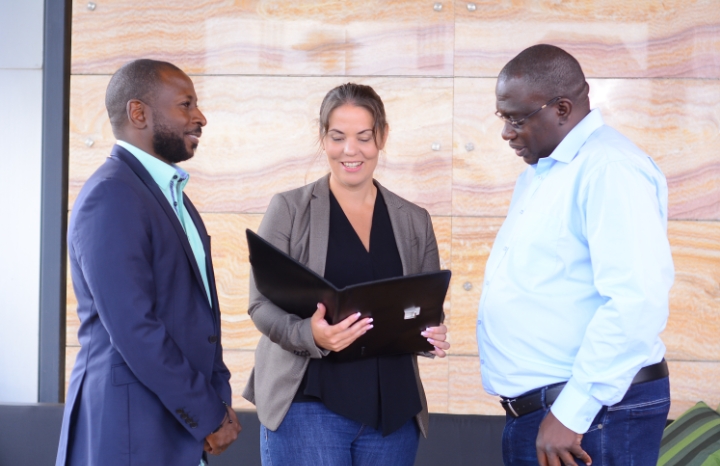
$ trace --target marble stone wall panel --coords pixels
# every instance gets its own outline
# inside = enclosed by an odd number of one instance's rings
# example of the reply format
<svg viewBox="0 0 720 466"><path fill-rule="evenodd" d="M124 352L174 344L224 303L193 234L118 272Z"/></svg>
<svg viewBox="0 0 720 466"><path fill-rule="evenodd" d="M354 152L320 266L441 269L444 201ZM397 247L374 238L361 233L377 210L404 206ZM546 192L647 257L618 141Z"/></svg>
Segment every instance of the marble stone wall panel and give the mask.
<svg viewBox="0 0 720 466"><path fill-rule="evenodd" d="M526 164L516 156L501 137L502 121L494 115L496 78L464 78L456 77L454 81L453 160L452 213L456 216L506 216L517 177L526 168Z"/></svg>
<svg viewBox="0 0 720 466"><path fill-rule="evenodd" d="M191 74L291 75L384 75L451 76L453 71L454 12L452 2L445 1L440 11L435 10L433 0L404 0L356 2L345 0L326 1L318 0L298 2L258 0L243 1L207 0L193 3L153 2L138 3L126 0L105 0L90 11L84 1L73 1L72 56L72 74L111 74L123 64L133 59L144 57L170 61Z"/></svg>
<svg viewBox="0 0 720 466"><path fill-rule="evenodd" d="M499 398L486 393L482 385L479 359L477 355L450 355L449 360L449 413L456 414L504 415L505 413L499 402Z"/></svg>
<svg viewBox="0 0 720 466"><path fill-rule="evenodd" d="M699 401L703 401L713 408L720 406L720 370L720 361L705 362L693 361L673 361L668 361L670 374L671 406L668 419L677 419L680 415Z"/></svg>
<svg viewBox="0 0 720 466"><path fill-rule="evenodd" d="M182 166L192 175L187 191L201 212L263 212L273 194L301 186L318 178L328 171L326 159L319 151L317 140L317 119L322 98L330 89L348 80L343 78L243 77L204 76L193 78L201 106L208 120L196 156ZM373 86L384 102L390 127L389 138L376 170L376 179L396 193L426 208L434 215L449 215L451 208L452 157L452 80L441 78L362 78L355 81ZM70 184L69 202L71 206L85 180L104 160L115 141L104 109L104 92L109 78L105 76L74 76L71 83Z"/></svg>
<svg viewBox="0 0 720 466"><path fill-rule="evenodd" d="M670 79L595 79L589 81L591 104L601 110L606 123L617 129L652 157L666 176L669 190L668 210L670 219L720 220L720 160L717 155L717 148L720 143L720 80Z"/></svg>
<svg viewBox="0 0 720 466"><path fill-rule="evenodd" d="M720 142L720 80L667 79L589 79L591 106L600 109L607 124L615 128L652 156L667 178L669 191L669 217L673 219L720 220L720 166L716 149ZM456 78L454 98L453 194L453 215L502 216L506 215L517 176L526 166L500 137L502 123L495 115L494 79ZM466 143L473 143L473 151L467 151Z"/></svg>
<svg viewBox="0 0 720 466"><path fill-rule="evenodd" d="M451 355L478 355L476 332L477 311L481 293L486 262L489 256L492 245L504 219L500 218L454 217L452 227L452 249L453 279L451 284L452 302L451 325L450 330L452 346Z"/></svg>
<svg viewBox="0 0 720 466"><path fill-rule="evenodd" d="M424 357L418 357L418 363L421 377L428 404L428 408L430 412L443 413L448 413L449 393L449 357L432 359Z"/></svg>
<svg viewBox="0 0 720 466"><path fill-rule="evenodd" d="M141 5L123 0L106 0L90 11L85 1L73 3L69 200L70 210L83 183L106 158L115 140L104 107L104 93L111 74L126 61L143 56L171 61L193 76L201 106L209 121L195 159L183 164L193 177L186 191L202 213L213 241L213 255L222 315L225 358L231 371L235 408L254 408L240 396L254 363L253 351L260 335L247 315L248 264L244 228L256 229L272 195L313 181L329 170L317 144L317 113L326 91L347 80L372 85L384 100L390 126L390 136L375 177L392 191L428 209L433 216L442 267L454 270L444 309L452 347L448 358L418 361L431 411L464 414L504 414L496 398L485 394L481 383L475 329L485 263L508 208L516 178L526 166L499 136L503 125L495 116L495 76L506 62L527 46L544 41L558 45L576 56L590 79L592 106L600 108L606 121L651 155L669 180L669 236L676 268L668 325L663 335L671 368L672 404L670 418L676 417L700 399L717 406L720 317L720 173L716 147L720 141L720 11L711 0L552 2L486 0L472 3L442 1L438 12L433 1L396 0L361 3L344 0L299 2L206 0L194 5L153 4ZM76 302L68 272L66 382L78 351Z"/></svg>
<svg viewBox="0 0 720 466"><path fill-rule="evenodd" d="M703 361L720 361L720 272L720 222L670 221L669 226L669 235L675 267L675 281L670 294L670 313L666 330L660 335L667 347L667 357L673 359Z"/></svg>
<svg viewBox="0 0 720 466"><path fill-rule="evenodd" d="M212 255L221 314L223 349L255 350L261 334L256 328L248 313L248 285L251 272L245 230L249 228L256 232L263 216L257 214L230 214L206 213L202 216L208 232L212 239Z"/></svg>
<svg viewBox="0 0 720 466"><path fill-rule="evenodd" d="M110 76L71 76L70 82L69 143L68 205L70 210L84 183L89 177L105 160L110 154L111 149L115 142L105 106L105 94Z"/></svg>
<svg viewBox="0 0 720 466"><path fill-rule="evenodd" d="M659 2L652 0L625 2L620 0L579 1L565 2L524 0L516 1L487 0L475 2L476 8L471 12L467 7L468 2L457 0L455 6L455 76L495 77L505 64L525 48L538 43L549 43L563 48L576 57L582 65L587 77L677 77L720 78L720 11L715 0L674 0Z"/></svg>

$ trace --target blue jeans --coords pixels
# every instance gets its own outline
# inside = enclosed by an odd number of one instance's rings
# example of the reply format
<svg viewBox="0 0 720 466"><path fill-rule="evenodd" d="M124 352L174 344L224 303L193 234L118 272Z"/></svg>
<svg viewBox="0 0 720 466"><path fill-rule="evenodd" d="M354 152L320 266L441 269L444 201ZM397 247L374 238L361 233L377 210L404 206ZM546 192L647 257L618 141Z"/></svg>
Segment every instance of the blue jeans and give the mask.
<svg viewBox="0 0 720 466"><path fill-rule="evenodd" d="M659 380L632 385L622 400L615 405L602 407L582 439L582 447L591 457L593 466L656 466L661 440L670 406L669 378L657 379ZM541 421L549 411L549 407L545 406L537 411L515 419L507 415L502 441L503 459L506 466L538 466L535 443ZM576 460L577 464L585 466L582 462Z"/></svg>
<svg viewBox="0 0 720 466"><path fill-rule="evenodd" d="M382 432L332 412L319 402L303 402L292 404L282 423L276 431L271 431L261 424L260 441L262 466L413 466L419 442L419 431L414 419L410 419L403 427L383 438Z"/></svg>

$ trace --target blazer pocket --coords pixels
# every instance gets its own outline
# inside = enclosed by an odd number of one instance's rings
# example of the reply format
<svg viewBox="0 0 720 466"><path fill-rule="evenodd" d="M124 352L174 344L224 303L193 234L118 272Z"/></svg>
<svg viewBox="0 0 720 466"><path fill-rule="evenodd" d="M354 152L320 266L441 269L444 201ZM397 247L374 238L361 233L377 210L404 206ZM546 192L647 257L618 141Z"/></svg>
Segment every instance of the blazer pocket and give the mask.
<svg viewBox="0 0 720 466"><path fill-rule="evenodd" d="M117 386L118 385L125 385L138 382L140 381L137 378L127 365L124 363L120 363L112 366L112 384Z"/></svg>

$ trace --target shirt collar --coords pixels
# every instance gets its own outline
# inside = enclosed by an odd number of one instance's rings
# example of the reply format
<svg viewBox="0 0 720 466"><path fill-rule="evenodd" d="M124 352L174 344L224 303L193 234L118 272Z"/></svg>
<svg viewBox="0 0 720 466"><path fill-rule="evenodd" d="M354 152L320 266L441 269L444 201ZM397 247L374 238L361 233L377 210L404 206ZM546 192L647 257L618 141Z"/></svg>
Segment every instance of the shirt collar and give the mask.
<svg viewBox="0 0 720 466"><path fill-rule="evenodd" d="M173 181L179 185L182 190L189 179L189 174L175 164L168 164L162 161L131 144L118 139L117 144L126 149L134 156L138 159L138 160L150 174L154 181L163 189L169 187Z"/></svg>
<svg viewBox="0 0 720 466"><path fill-rule="evenodd" d="M549 157L557 161L565 163L570 163L577 154L579 150L592 133L605 124L599 109L594 109L579 122L565 137L550 155Z"/></svg>

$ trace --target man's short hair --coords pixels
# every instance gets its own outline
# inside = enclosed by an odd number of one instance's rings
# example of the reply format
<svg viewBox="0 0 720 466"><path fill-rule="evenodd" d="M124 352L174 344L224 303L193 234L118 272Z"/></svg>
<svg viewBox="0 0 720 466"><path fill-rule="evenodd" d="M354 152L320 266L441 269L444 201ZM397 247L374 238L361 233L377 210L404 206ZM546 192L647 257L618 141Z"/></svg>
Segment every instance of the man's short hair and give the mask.
<svg viewBox="0 0 720 466"><path fill-rule="evenodd" d="M105 103L109 118L114 132L123 127L127 122L127 115L126 110L127 102L133 99L137 99L151 105L156 91L161 82L161 72L165 70L182 71L176 66L168 62L146 59L138 59L122 66L111 78L106 92Z"/></svg>
<svg viewBox="0 0 720 466"><path fill-rule="evenodd" d="M571 98L579 96L584 89L585 77L579 62L571 55L561 48L546 44L538 44L524 50L505 65L498 77L499 81L517 78L522 78L535 90L552 98L559 96Z"/></svg>

